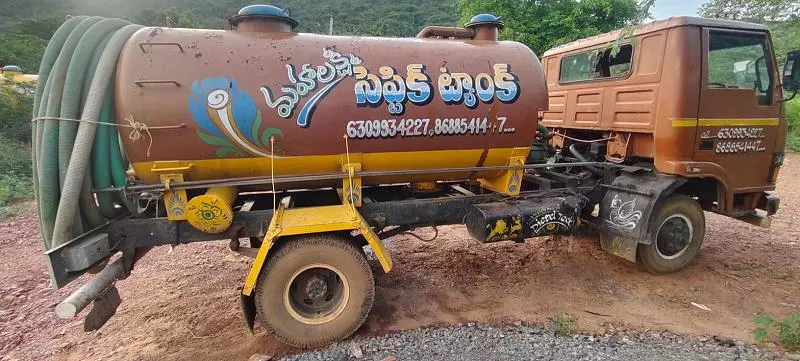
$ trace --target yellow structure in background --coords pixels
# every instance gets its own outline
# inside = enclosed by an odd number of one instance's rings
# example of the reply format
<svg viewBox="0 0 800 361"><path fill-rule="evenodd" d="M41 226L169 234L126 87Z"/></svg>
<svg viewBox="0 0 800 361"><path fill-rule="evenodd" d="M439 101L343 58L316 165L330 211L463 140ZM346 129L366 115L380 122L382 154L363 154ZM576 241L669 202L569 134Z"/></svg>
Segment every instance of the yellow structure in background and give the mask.
<svg viewBox="0 0 800 361"><path fill-rule="evenodd" d="M12 65L8 65L0 68L0 83L4 82L9 78L12 82L19 83L34 83L34 86L30 86L24 85L20 87L21 91L25 93L30 95L34 94L35 90L35 82L38 81L38 75L32 74L25 74L21 68L17 66Z"/></svg>

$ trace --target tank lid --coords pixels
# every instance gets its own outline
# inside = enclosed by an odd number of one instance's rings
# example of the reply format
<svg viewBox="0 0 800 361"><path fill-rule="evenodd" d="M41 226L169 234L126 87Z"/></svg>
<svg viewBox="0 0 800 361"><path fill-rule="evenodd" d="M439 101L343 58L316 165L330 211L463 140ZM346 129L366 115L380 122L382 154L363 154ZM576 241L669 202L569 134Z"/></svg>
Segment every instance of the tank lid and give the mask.
<svg viewBox="0 0 800 361"><path fill-rule="evenodd" d="M2 67L2 71L19 72L23 72L23 71L19 66L11 65L7 65Z"/></svg>
<svg viewBox="0 0 800 361"><path fill-rule="evenodd" d="M233 16L230 20L231 25L236 26L243 21L249 19L267 19L276 20L288 24L293 29L299 24L295 19L291 18L288 8L282 9L276 6L259 4L251 5L241 8L237 15Z"/></svg>
<svg viewBox="0 0 800 361"><path fill-rule="evenodd" d="M488 13L480 14L473 16L470 21L463 26L466 28L472 28L480 26L490 25L500 29L504 29L504 23L501 17L496 16Z"/></svg>

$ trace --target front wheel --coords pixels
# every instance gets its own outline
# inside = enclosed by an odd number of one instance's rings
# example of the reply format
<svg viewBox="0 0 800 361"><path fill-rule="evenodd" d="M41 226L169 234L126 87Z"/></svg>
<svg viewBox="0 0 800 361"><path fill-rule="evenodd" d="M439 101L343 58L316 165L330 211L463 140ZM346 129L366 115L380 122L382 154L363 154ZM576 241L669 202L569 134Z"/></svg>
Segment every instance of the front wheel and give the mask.
<svg viewBox="0 0 800 361"><path fill-rule="evenodd" d="M704 239L705 229L705 219L703 211L697 201L685 195L675 194L661 202L649 227L648 232L650 236L650 244L640 244L638 248L638 254L640 262L651 274L665 274L675 272L687 266L697 255Z"/></svg>
<svg viewBox="0 0 800 361"><path fill-rule="evenodd" d="M375 291L373 275L362 250L345 238L332 235L320 234L286 241L268 260L258 280L256 291L256 307L261 320L269 332L282 342L300 348L318 347L347 338L363 324L372 306Z"/></svg>

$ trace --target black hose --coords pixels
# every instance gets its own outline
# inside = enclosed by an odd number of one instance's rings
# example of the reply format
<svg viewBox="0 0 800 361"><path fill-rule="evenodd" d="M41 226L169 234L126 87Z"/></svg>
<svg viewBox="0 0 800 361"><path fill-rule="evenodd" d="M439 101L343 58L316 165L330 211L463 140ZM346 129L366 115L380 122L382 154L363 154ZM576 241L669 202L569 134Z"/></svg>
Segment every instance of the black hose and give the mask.
<svg viewBox="0 0 800 361"><path fill-rule="evenodd" d="M582 162L588 162L587 158L575 147L579 144L578 143L574 143L569 146L569 150L572 155ZM592 173L600 177L604 177L604 172L600 169L592 165L585 165L586 168Z"/></svg>

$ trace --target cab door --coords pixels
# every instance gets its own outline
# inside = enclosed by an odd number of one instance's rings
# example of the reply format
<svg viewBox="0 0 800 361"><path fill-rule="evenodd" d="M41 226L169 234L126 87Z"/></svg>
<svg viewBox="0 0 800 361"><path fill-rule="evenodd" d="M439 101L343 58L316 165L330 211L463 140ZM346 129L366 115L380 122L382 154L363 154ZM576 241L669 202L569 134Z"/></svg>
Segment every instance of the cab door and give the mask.
<svg viewBox="0 0 800 361"><path fill-rule="evenodd" d="M781 93L778 87L776 66L768 33L764 32L705 28L702 32L703 42L703 65L698 116L697 146L693 157L695 161L715 163L726 173L729 190L742 192L768 186L773 153L784 149L775 150L780 126Z"/></svg>

